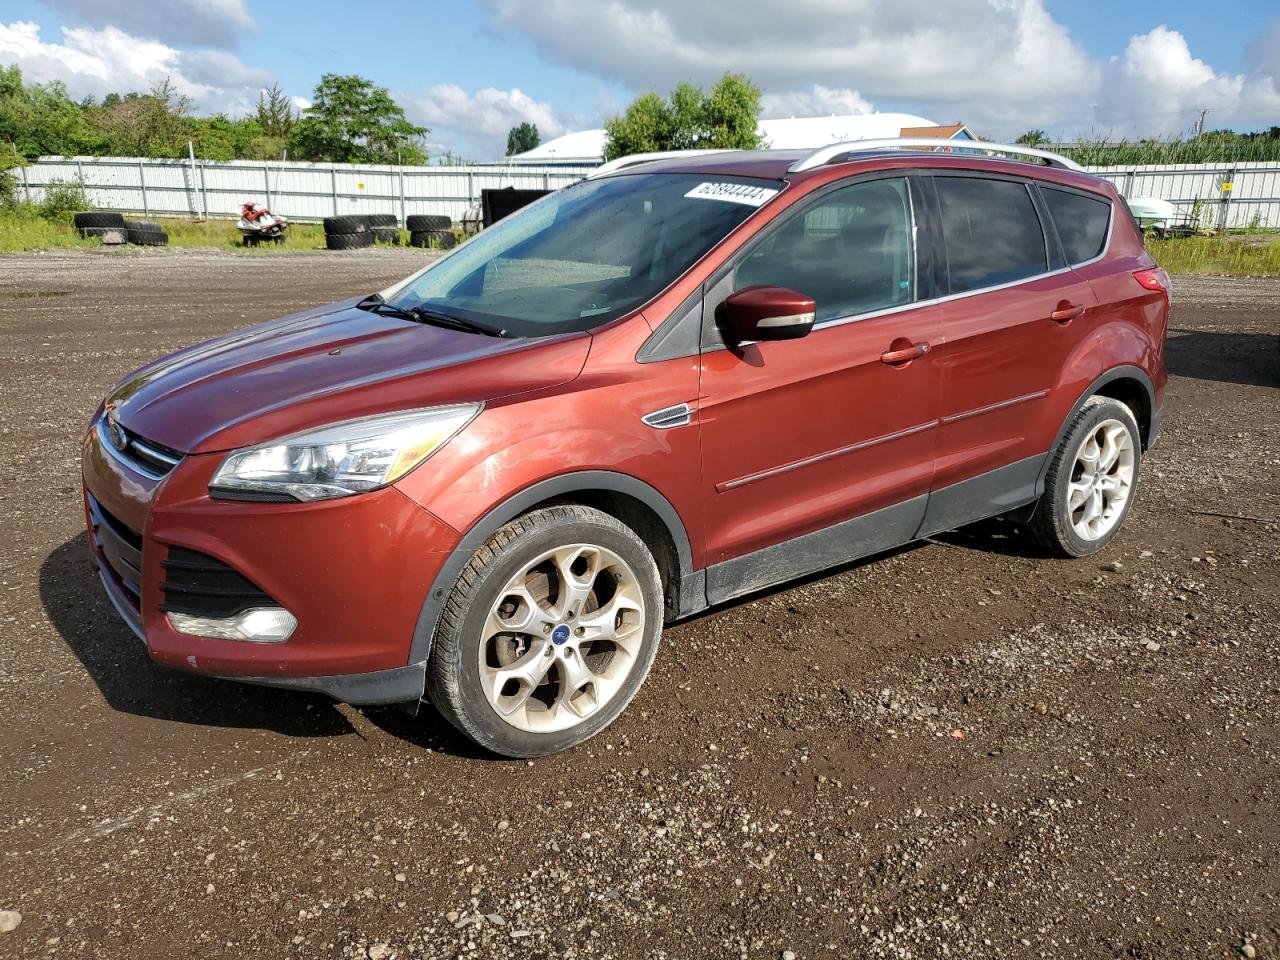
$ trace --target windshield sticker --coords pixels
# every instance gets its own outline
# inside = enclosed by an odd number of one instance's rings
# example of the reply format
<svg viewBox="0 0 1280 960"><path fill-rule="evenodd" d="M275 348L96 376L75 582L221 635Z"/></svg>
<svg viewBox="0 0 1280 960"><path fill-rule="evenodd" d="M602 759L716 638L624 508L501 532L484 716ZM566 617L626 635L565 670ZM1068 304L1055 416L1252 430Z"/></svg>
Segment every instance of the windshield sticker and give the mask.
<svg viewBox="0 0 1280 960"><path fill-rule="evenodd" d="M771 188L738 183L726 183L704 182L686 193L685 197L724 201L759 207L776 195L780 191Z"/></svg>

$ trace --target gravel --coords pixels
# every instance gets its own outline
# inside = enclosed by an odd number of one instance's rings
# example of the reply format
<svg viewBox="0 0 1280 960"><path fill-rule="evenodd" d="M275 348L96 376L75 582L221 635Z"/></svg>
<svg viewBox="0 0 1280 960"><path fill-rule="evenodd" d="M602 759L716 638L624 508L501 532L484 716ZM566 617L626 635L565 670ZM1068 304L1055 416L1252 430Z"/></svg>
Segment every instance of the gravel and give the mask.
<svg viewBox="0 0 1280 960"><path fill-rule="evenodd" d="M85 562L77 462L81 431L108 384L142 362L192 341L304 306L379 288L423 262L420 250L254 257L155 251L0 257L0 361L7 409L0 435L0 499L8 530L0 549L0 747L0 905L0 957L405 958L609 958L1276 957L1280 948L1280 790L1280 400L1276 342L1280 282L1177 278L1164 437L1147 460L1130 527L1095 561L1046 561L999 523L984 524L716 610L670 629L647 685L614 727L574 752L526 764L481 756L426 709L418 717L170 672L154 665L112 613ZM50 298L5 297L24 290L66 293Z"/></svg>

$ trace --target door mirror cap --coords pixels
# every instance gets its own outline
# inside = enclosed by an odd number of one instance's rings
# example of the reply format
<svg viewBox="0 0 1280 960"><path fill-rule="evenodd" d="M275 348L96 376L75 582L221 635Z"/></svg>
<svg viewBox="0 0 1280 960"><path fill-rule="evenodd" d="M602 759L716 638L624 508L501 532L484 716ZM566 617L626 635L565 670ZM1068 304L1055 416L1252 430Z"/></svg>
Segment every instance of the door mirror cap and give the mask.
<svg viewBox="0 0 1280 960"><path fill-rule="evenodd" d="M733 292L723 303L721 327L726 336L736 342L798 339L807 335L813 327L816 313L815 300L797 291L777 286L755 285Z"/></svg>

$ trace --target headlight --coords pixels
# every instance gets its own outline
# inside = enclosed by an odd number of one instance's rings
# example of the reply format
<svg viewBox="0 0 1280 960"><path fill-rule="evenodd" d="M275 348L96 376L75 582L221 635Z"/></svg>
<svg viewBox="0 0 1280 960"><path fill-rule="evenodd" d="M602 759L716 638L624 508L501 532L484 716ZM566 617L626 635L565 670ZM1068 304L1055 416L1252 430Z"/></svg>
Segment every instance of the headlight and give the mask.
<svg viewBox="0 0 1280 960"><path fill-rule="evenodd" d="M323 428L231 453L218 469L210 483L210 491L249 491L282 495L305 501L343 497L386 486L406 475L463 428L480 412L482 404L468 404L422 409L341 422Z"/></svg>

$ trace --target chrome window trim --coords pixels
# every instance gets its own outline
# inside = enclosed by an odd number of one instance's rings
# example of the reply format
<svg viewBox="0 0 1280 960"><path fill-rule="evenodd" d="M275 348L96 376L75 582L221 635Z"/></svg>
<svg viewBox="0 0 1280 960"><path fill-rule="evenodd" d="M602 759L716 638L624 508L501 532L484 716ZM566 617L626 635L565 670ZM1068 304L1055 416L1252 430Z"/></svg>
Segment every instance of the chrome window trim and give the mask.
<svg viewBox="0 0 1280 960"><path fill-rule="evenodd" d="M1115 203L1109 199L1100 198L1109 205L1110 213L1107 234L1101 252L1093 258L1038 274L1005 283L913 302L908 304L882 310L828 319L814 325L814 330L890 315L912 309L939 304L1010 288L1042 279L1058 276L1103 260L1110 253L1115 223Z"/></svg>

